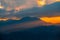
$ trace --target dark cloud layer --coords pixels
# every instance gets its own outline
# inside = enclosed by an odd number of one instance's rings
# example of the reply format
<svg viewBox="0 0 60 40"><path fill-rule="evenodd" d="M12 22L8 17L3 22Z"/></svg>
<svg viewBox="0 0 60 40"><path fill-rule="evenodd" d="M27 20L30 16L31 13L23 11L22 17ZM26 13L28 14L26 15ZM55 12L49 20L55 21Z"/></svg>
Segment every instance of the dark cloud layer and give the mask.
<svg viewBox="0 0 60 40"><path fill-rule="evenodd" d="M60 3L59 4L56 4L56 5L54 4L54 5L49 6L50 5L50 3L56 2L56 0L47 0L47 4L49 4L49 5L45 6L41 8L38 8L38 6L37 6L37 0L0 0L1 3L2 3L2 6L4 6L4 7L6 9L7 7L10 7L9 10L10 8L13 8L13 9L16 8L17 10L19 10L19 13L16 13L15 15L14 10L11 11L11 12L3 11L4 13L0 13L0 16L3 16L4 17L4 16L7 16L8 17L8 16L45 16L48 15L48 16L51 16L51 15L60 15L60 13L58 12L58 14L57 13L56 11L59 11L59 8L60 8ZM21 12L20 9L23 9L22 14ZM28 9L28 10L24 10L24 9ZM34 8L34 7L37 7L37 8ZM52 8L51 6L53 6ZM49 11L48 13L47 11ZM54 11L54 10L56 10ZM55 5L55 6L54 5ZM55 8L56 7L56 8ZM4 9L3 9L4 10ZM54 9L54 10L53 9ZM52 12L53 11L53 12ZM54 12L54 13L53 13Z"/></svg>

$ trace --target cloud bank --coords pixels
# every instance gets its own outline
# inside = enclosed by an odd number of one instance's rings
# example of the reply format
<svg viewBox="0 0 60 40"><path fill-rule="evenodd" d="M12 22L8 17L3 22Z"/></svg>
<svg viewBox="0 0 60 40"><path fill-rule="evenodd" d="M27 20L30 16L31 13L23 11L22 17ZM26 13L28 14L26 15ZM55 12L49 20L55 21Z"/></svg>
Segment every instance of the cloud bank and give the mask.
<svg viewBox="0 0 60 40"><path fill-rule="evenodd" d="M39 5L37 5L37 1L39 1L40 0L0 0L1 3L6 7L15 8L17 7L21 8L19 7L24 8L29 8L34 7ZM60 0L46 0L46 3L49 4L55 2ZM43 1L45 0L41 0Z"/></svg>

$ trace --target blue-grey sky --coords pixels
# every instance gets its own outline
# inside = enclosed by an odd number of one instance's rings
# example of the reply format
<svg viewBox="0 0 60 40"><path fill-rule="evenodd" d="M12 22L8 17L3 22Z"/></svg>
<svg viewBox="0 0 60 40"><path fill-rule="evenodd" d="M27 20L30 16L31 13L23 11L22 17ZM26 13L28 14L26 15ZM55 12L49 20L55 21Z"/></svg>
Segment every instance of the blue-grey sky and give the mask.
<svg viewBox="0 0 60 40"><path fill-rule="evenodd" d="M37 1L39 0L1 0L0 1L2 1L2 5L3 3L7 8L8 6L12 8L19 6L22 8L28 8L32 7L37 6ZM48 4L49 4L56 1L57 0L46 0Z"/></svg>
<svg viewBox="0 0 60 40"><path fill-rule="evenodd" d="M1 3L2 3L2 5L7 8L7 7L13 8L14 9L15 8L15 9L18 9L20 11L20 9L27 9L27 8L31 8L36 6L37 7L37 2L38 0L0 0ZM56 0L46 0L47 1L47 4L53 3L53 2L56 2ZM11 14L10 16L12 16L12 13L6 13L4 12L4 14L3 13L0 13L0 15L8 15ZM45 14L49 16L50 15L51 17L52 13L49 13L49 15L48 14L44 13L44 15L42 14L43 17ZM41 15L41 13L39 13L39 17ZM28 15L28 14L23 14L23 15ZM38 13L36 13L37 16L38 16ZM60 13L58 13L58 16ZM43 9L45 11L45 9ZM35 15L35 13L33 15ZM55 15L55 13L53 15ZM51 7L48 7L51 8ZM30 14L32 15L31 13ZM46 9L48 9L46 8ZM43 0L44 1L44 0ZM50 9L49 9L50 10ZM31 11L31 10L30 10ZM47 11L47 10L46 10ZM33 12L33 11L32 11ZM35 12L35 11L34 12ZM14 15L14 14L13 14ZM50 14L51 14L51 15Z"/></svg>
<svg viewBox="0 0 60 40"><path fill-rule="evenodd" d="M5 6L6 4L8 8L8 6L12 8L21 6L23 9L24 7L27 8L25 7L29 8L37 5L36 2L36 0L1 0L0 1L2 1L2 5L4 3Z"/></svg>

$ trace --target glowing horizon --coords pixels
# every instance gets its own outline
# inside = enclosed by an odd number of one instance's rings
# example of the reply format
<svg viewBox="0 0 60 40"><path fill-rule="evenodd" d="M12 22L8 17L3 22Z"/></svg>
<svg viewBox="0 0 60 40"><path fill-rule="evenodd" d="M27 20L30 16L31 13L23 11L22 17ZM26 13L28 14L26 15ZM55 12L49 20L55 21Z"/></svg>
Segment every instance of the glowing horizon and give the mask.
<svg viewBox="0 0 60 40"><path fill-rule="evenodd" d="M13 17L9 18L5 17L4 18L0 18L0 21L4 21L11 20L19 20L21 19L17 17Z"/></svg>
<svg viewBox="0 0 60 40"><path fill-rule="evenodd" d="M48 23L56 24L60 23L60 16L56 16L58 17L41 17L40 19L45 22Z"/></svg>

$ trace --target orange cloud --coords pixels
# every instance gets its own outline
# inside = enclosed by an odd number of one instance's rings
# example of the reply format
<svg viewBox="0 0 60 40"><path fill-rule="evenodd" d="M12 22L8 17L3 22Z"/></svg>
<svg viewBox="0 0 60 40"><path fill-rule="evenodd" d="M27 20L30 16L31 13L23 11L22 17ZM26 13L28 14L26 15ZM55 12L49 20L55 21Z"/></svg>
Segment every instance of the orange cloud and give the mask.
<svg viewBox="0 0 60 40"><path fill-rule="evenodd" d="M60 16L58 17L41 17L40 19L45 22L50 23L51 23L55 24L60 23Z"/></svg>
<svg viewBox="0 0 60 40"><path fill-rule="evenodd" d="M36 0L37 2L38 7L46 5L51 4L55 2L60 2L60 0Z"/></svg>
<svg viewBox="0 0 60 40"><path fill-rule="evenodd" d="M0 21L4 21L11 20L19 20L21 19L17 17L13 17L9 18L5 17L4 18L0 18Z"/></svg>
<svg viewBox="0 0 60 40"><path fill-rule="evenodd" d="M8 19L15 20L20 20L20 18L16 17L12 17Z"/></svg>
<svg viewBox="0 0 60 40"><path fill-rule="evenodd" d="M46 5L46 0L37 0L37 4L38 6L42 6Z"/></svg>
<svg viewBox="0 0 60 40"><path fill-rule="evenodd" d="M0 21L7 21L9 19L7 18L0 18Z"/></svg>

